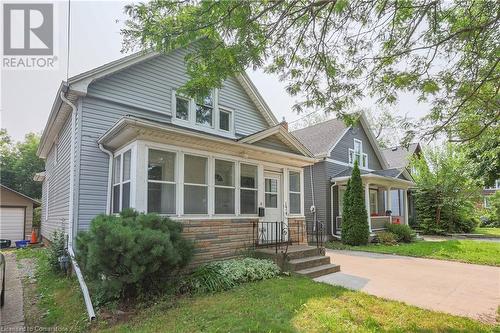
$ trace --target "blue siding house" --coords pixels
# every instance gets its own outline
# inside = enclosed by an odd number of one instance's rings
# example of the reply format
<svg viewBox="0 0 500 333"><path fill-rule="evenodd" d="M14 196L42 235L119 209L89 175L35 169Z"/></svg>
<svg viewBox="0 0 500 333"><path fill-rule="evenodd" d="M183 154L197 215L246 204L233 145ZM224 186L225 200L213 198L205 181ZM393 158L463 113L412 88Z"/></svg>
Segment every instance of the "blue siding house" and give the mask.
<svg viewBox="0 0 500 333"><path fill-rule="evenodd" d="M347 127L342 120L333 119L291 132L314 154L318 160L313 166L305 167L304 178L304 196L305 212L308 230L314 230L316 220L323 223L330 237L336 237L340 236L342 217L342 201L347 181L351 176L354 160L358 161L365 190L365 201L369 219L370 232L374 232L383 229L386 223L408 224L409 209L408 204L408 190L414 186L412 179L405 166L391 166L378 146L375 138L369 127L365 116L361 115L357 126Z"/></svg>
<svg viewBox="0 0 500 333"><path fill-rule="evenodd" d="M53 231L62 227L68 233L71 247L77 231L88 229L92 219L102 213L113 214L130 207L142 212L154 212L181 221L186 235L195 240L198 248L195 260L200 262L233 256L251 242L254 235L253 227L256 222L277 221L293 224L304 224L304 168L316 162L312 153L288 131L286 123L279 123L246 74L229 79L208 95L193 99L176 92L188 79L184 60L187 49L177 49L168 54L144 53L134 54L73 77L59 86L39 147L38 155L45 160L45 171L38 178L43 184L42 236L50 241Z"/></svg>

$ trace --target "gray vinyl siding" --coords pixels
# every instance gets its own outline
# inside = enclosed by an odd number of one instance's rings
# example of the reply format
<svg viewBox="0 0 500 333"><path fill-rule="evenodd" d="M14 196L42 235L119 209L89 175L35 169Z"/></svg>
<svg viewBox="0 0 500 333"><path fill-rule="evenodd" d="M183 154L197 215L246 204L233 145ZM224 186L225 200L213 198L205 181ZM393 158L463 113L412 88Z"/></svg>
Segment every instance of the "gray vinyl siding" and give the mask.
<svg viewBox="0 0 500 333"><path fill-rule="evenodd" d="M341 139L332 151L330 155L332 159L346 163L350 162L349 161L348 154L348 149L354 149L354 138L361 140L362 142L363 153L366 153L368 157L368 169L378 170L382 169L381 164L375 152L375 149L371 145L367 135L362 127L355 127L349 129L346 133Z"/></svg>
<svg viewBox="0 0 500 333"><path fill-rule="evenodd" d="M254 145L259 146L265 148L277 150L290 153L297 153L297 151L296 150L291 148L277 138L273 136L271 136L256 142L255 141Z"/></svg>
<svg viewBox="0 0 500 333"><path fill-rule="evenodd" d="M45 195L44 199L42 203L43 217L41 230L41 234L46 238L50 240L54 231L63 227L67 232L69 217L69 192L70 170L70 152L71 130L71 116L68 116L60 132L57 147L53 145L46 159L46 164ZM48 214L47 217L45 213L47 202L47 194L48 196ZM54 163L56 158L56 148L57 150L57 163Z"/></svg>

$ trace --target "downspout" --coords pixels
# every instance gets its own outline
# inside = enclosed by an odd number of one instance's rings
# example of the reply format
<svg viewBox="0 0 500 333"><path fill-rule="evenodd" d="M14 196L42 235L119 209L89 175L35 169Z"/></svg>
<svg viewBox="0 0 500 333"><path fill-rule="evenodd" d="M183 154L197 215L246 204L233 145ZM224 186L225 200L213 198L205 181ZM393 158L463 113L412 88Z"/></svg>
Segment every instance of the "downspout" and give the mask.
<svg viewBox="0 0 500 333"><path fill-rule="evenodd" d="M106 214L111 214L111 190L112 182L113 162L113 156L112 152L104 148L103 144L99 144L99 149L103 152L107 154L109 158L108 169L108 180L107 189L106 210Z"/></svg>
<svg viewBox="0 0 500 333"><path fill-rule="evenodd" d="M310 165L309 167L310 171L310 175L311 191L312 207L311 205L310 210L313 215L313 231L316 231L316 224L317 214L315 204L314 186L313 177L313 165Z"/></svg>
<svg viewBox="0 0 500 333"><path fill-rule="evenodd" d="M68 231L69 235L68 240L68 250L75 273L77 276L84 299L90 321L96 318L95 314L87 286L77 262L75 256L73 249L73 239L74 195L74 173L75 163L74 156L75 152L76 128L76 117L77 107L67 99L61 90L60 96L61 100L69 106L71 107L71 131L70 154L70 180L69 185L70 189L69 202L69 222Z"/></svg>

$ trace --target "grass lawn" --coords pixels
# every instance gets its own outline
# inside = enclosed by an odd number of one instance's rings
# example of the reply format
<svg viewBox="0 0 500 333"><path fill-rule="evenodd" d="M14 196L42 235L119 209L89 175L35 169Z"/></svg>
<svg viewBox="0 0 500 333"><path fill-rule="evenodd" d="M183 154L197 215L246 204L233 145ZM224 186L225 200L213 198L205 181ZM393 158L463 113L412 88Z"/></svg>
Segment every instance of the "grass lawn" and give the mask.
<svg viewBox="0 0 500 333"><path fill-rule="evenodd" d="M27 264L23 259L27 259L35 264L35 280L31 282L26 277L23 281L25 314L27 327L57 327L59 330L77 332L83 332L88 330L89 326L87 314L82 296L80 290L78 282L75 276L67 277L53 272L50 268L47 261L47 248L42 248L33 249L27 248L28 249L16 250L16 256L19 268Z"/></svg>
<svg viewBox="0 0 500 333"><path fill-rule="evenodd" d="M106 332L324 332L494 332L494 327L465 318L421 309L398 302L385 300L367 294L316 282L306 278L292 277L279 278L242 285L230 291L209 295L181 299L173 306L167 302L162 302L142 312L130 322L106 329Z"/></svg>
<svg viewBox="0 0 500 333"><path fill-rule="evenodd" d="M491 237L500 237L500 228L494 228L478 227L480 228L476 228L473 233L484 235Z"/></svg>
<svg viewBox="0 0 500 333"><path fill-rule="evenodd" d="M372 244L364 246L348 246L338 242L329 242L325 246L332 249L354 250L372 252L394 254L409 256L449 260L478 264L482 264L494 266L500 266L500 242L488 242L468 240L448 240L435 242L427 241L418 241L411 243L404 243L392 246L388 245Z"/></svg>

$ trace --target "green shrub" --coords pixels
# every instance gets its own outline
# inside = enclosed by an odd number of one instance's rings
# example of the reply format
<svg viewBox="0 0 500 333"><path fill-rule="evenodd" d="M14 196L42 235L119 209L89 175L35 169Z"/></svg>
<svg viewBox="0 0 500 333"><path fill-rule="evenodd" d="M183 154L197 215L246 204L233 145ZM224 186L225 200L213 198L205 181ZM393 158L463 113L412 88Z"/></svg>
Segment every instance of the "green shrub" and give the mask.
<svg viewBox="0 0 500 333"><path fill-rule="evenodd" d="M194 249L193 244L182 237L182 227L180 223L161 217L156 214L140 214L130 209L122 211L119 216L100 215L93 219L89 231L80 233L77 238L77 258L98 299L98 303L104 303L137 297L164 290L178 270L188 264L192 257Z"/></svg>
<svg viewBox="0 0 500 333"><path fill-rule="evenodd" d="M230 289L241 283L267 279L275 277L280 273L279 267L270 260L251 258L245 258L241 259L234 259L209 263L201 266L195 270L188 280L185 288L194 293L205 293L216 292Z"/></svg>
<svg viewBox="0 0 500 333"><path fill-rule="evenodd" d="M368 217L364 200L364 192L360 172L357 161L355 161L351 177L347 185L346 191L344 195L343 206L341 239L343 243L350 245L365 245L368 243L369 235Z"/></svg>
<svg viewBox="0 0 500 333"><path fill-rule="evenodd" d="M378 232L377 235L378 240L381 244L388 245L396 245L397 243L397 235L391 232Z"/></svg>
<svg viewBox="0 0 500 333"><path fill-rule="evenodd" d="M388 232L393 233L396 237L396 241L399 242L404 242L408 243L412 241L415 237L415 233L408 225L396 224L386 224L387 233Z"/></svg>
<svg viewBox="0 0 500 333"><path fill-rule="evenodd" d="M41 211L42 207L38 207L33 209L32 227L35 228L39 228L41 225Z"/></svg>
<svg viewBox="0 0 500 333"><path fill-rule="evenodd" d="M50 266L53 271L58 272L62 270L59 263L59 258L66 255L66 237L64 232L61 228L61 230L55 230L52 235L52 240L48 248L48 261Z"/></svg>

